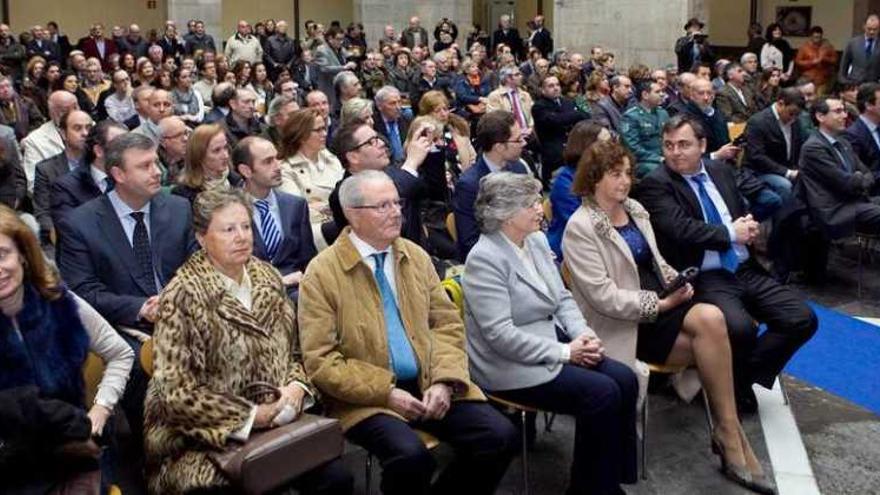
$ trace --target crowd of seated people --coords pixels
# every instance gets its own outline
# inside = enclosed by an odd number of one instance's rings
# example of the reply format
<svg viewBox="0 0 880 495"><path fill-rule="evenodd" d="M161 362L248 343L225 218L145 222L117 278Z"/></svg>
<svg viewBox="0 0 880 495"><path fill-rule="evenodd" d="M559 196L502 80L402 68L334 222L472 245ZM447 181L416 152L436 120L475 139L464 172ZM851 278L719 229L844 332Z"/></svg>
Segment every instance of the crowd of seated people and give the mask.
<svg viewBox="0 0 880 495"><path fill-rule="evenodd" d="M0 24L0 325L5 326L0 364L0 455L8 444L16 455L0 457L0 471L18 473L0 488L59 490L115 484L119 462L142 468L149 493L224 493L234 483L209 460L209 452L245 442L256 432L277 427L305 409L339 420L346 438L380 460L382 493L494 493L524 435L490 403L496 398L576 417L568 493L618 494L636 479L636 417L645 397L649 364L696 368L715 421L710 441L727 478L759 493L774 493L739 419L758 408L752 385L771 387L786 363L818 328L815 313L787 283L791 273L823 272L824 263L798 256L792 246L809 240L827 251L830 241L861 233L880 234L877 172L880 167L880 47L876 47L880 18L872 14L838 61L820 27L796 54L775 24L734 61L717 60L699 19L688 21L671 67L616 67L614 55L598 44L585 54L553 49L553 37L538 14L523 37L506 15L492 34L476 29L459 45L455 21L443 18L430 35L415 16L398 35L390 24L376 43L368 42L362 26L306 22L303 40L288 36L286 21L238 22L228 41L217 42L196 19L181 34L173 20L143 36L140 26L92 26L89 35L73 43L54 23L34 27L17 39ZM300 475L289 487L308 494L351 494L352 479L338 459ZM94 403L85 403L80 375L90 351L102 357L105 369ZM428 433L451 446L455 456L441 474L420 435ZM254 404L244 391L254 381L268 382L281 392L272 404ZM116 422L125 421L136 458L124 460L114 440ZM447 296L440 281L458 272L465 297L459 308ZM156 360L151 377L135 359L148 341ZM667 292L672 281L691 267L700 274ZM31 476L40 461L51 475Z"/></svg>

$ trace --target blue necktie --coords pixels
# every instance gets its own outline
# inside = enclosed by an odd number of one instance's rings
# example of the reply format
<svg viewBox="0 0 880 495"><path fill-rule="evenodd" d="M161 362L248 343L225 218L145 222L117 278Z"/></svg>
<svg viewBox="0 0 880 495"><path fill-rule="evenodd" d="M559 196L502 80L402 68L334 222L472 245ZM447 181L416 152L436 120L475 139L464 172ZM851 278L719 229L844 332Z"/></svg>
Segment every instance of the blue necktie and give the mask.
<svg viewBox="0 0 880 495"><path fill-rule="evenodd" d="M700 173L692 178L698 188L700 202L702 205L706 215L708 223L712 225L724 225L720 214L714 203L706 190L704 183L708 178L705 173ZM736 272L739 262L737 255L733 247L735 240L731 239L731 246L726 250L719 252L721 264L722 268L732 273Z"/></svg>
<svg viewBox="0 0 880 495"><path fill-rule="evenodd" d="M399 132L398 126L396 121L389 121L388 123L389 134L389 138L393 161L398 162L403 161L403 149Z"/></svg>
<svg viewBox="0 0 880 495"><path fill-rule="evenodd" d="M263 239L266 249L268 259L273 260L281 243L281 234L271 213L269 202L263 199L259 199L255 201L255 205L260 214L260 225Z"/></svg>
<svg viewBox="0 0 880 495"><path fill-rule="evenodd" d="M418 375L418 366L406 333L395 298L384 271L384 264L386 252L372 254L376 264L374 274L381 294L392 368L397 378L402 381L415 379Z"/></svg>

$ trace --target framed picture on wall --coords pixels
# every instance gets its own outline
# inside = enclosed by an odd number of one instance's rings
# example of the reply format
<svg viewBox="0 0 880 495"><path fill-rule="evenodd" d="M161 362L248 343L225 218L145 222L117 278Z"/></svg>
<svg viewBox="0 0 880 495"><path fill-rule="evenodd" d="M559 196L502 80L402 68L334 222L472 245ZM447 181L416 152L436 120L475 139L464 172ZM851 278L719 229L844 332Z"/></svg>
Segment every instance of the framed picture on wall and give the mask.
<svg viewBox="0 0 880 495"><path fill-rule="evenodd" d="M776 7L776 22L781 25L784 35L798 37L808 37L811 24L812 6L799 6L797 7Z"/></svg>

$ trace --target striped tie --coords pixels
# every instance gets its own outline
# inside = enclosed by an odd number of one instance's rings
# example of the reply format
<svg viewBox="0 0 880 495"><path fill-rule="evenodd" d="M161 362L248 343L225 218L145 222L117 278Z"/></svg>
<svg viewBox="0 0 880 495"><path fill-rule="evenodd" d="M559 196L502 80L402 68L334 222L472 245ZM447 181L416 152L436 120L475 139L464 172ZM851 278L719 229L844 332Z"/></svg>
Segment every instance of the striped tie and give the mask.
<svg viewBox="0 0 880 495"><path fill-rule="evenodd" d="M273 260L281 243L281 234L271 213L269 203L264 199L259 199L255 201L255 205L260 214L260 223L261 231L266 250L267 256L269 260Z"/></svg>

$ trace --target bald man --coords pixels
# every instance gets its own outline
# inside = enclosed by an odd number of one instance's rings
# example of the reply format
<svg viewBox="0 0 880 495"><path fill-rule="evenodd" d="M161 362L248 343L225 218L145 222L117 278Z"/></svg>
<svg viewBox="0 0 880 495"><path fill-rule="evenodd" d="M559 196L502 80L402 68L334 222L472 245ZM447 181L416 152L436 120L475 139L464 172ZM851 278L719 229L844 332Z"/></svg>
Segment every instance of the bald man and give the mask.
<svg viewBox="0 0 880 495"><path fill-rule="evenodd" d="M151 138L158 145L160 137L159 121L172 115L173 104L170 93L163 89L155 89L148 95L146 112L147 118L141 124L131 132L139 133Z"/></svg>
<svg viewBox="0 0 880 495"><path fill-rule="evenodd" d="M35 175L35 168L37 163L60 153L64 150L64 143L58 128L62 116L70 111L79 109L76 98L72 93L65 91L55 91L49 97L48 102L49 120L24 138L21 143L23 155L22 163L28 180L28 191L32 193Z"/></svg>
<svg viewBox="0 0 880 495"><path fill-rule="evenodd" d="M183 167L188 140L191 134L191 130L181 118L176 116L169 116L161 119L158 125L159 130L158 153L160 166L163 170L162 179L163 186L173 184Z"/></svg>

